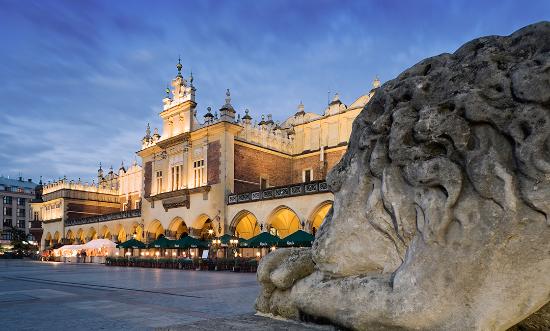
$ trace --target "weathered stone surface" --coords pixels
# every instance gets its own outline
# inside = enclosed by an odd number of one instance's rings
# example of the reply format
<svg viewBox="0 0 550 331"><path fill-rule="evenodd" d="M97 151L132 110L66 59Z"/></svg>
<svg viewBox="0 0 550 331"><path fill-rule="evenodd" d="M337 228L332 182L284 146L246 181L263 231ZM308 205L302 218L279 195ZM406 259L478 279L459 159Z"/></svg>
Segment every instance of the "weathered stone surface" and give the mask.
<svg viewBox="0 0 550 331"><path fill-rule="evenodd" d="M453 54L444 54L424 60L383 85L355 121L347 153L329 175L328 182L335 195L333 208L318 232L312 250L280 250L267 256L260 265L258 278L264 288L262 303L256 306L259 311L295 318L322 319L343 327L359 330L505 330L517 324L517 329L544 329L548 324L547 304L550 298L550 23L544 22L526 27L507 37L492 36L476 39L464 45ZM298 268L295 261L306 265L312 260L314 267Z"/></svg>

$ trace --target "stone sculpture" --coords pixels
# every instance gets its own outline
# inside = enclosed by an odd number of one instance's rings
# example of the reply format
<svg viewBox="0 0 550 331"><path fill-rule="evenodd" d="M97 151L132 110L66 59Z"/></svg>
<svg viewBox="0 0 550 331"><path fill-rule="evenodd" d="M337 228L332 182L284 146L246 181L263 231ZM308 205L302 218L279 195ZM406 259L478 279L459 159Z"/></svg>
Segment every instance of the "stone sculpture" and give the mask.
<svg viewBox="0 0 550 331"><path fill-rule="evenodd" d="M527 328L549 329L550 267L550 22L529 25L507 37L489 36L468 42L452 54L444 54L423 60L376 90L375 95L355 121L347 153L326 179L335 195L334 205L317 234L312 249L281 249L269 254L261 261L257 275L263 289L255 304L258 311L288 318L325 322L355 330L506 330L521 322Z"/></svg>

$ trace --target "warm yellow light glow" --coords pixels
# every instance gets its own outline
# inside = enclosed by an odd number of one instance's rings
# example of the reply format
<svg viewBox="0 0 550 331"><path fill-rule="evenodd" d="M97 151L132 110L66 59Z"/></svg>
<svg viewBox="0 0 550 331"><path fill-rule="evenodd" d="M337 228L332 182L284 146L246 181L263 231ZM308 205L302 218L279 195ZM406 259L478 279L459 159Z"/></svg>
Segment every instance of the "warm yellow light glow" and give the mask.
<svg viewBox="0 0 550 331"><path fill-rule="evenodd" d="M172 255L174 258L176 256L176 252L173 252Z"/></svg>
<svg viewBox="0 0 550 331"><path fill-rule="evenodd" d="M119 252L115 252L115 255L118 256L119 256Z"/></svg>
<svg viewBox="0 0 550 331"><path fill-rule="evenodd" d="M249 213L245 213L237 222L236 233L239 233L239 236L245 239L249 239L254 236L260 233L260 228L256 218L253 214Z"/></svg>
<svg viewBox="0 0 550 331"><path fill-rule="evenodd" d="M141 256L144 256L144 252L141 252Z"/></svg>
<svg viewBox="0 0 550 331"><path fill-rule="evenodd" d="M160 254L161 253L157 251L156 253L155 251L155 255L158 257Z"/></svg>
<svg viewBox="0 0 550 331"><path fill-rule="evenodd" d="M271 247L271 251L273 251L277 248L274 246L273 246Z"/></svg>
<svg viewBox="0 0 550 331"><path fill-rule="evenodd" d="M191 257L194 257L194 252L191 252Z"/></svg>
<svg viewBox="0 0 550 331"><path fill-rule="evenodd" d="M256 256L259 257L261 256L261 253L260 252L256 252Z"/></svg>

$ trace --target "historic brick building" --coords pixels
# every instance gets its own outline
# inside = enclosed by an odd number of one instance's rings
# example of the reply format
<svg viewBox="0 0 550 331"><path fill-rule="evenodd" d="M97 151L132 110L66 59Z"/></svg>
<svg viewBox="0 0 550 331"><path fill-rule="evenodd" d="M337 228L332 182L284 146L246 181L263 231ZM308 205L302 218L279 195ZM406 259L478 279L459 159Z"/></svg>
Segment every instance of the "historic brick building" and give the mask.
<svg viewBox="0 0 550 331"><path fill-rule="evenodd" d="M60 221L43 218L45 237L44 246L57 242L85 241L96 236L120 241L132 236L145 242L155 239L161 234L174 239L186 233L197 237L230 233L246 238L265 230L283 237L301 228L313 232L318 228L331 206L333 197L324 181L327 173L345 153L353 122L372 96L380 81L375 80L373 89L358 98L347 107L336 94L321 115L306 111L302 102L298 105L296 113L281 123L275 122L270 114L255 121L246 109L241 118L232 105L230 91L226 91L225 101L215 113L209 106L202 117L198 113L192 75L186 80L182 74L182 65L177 63L178 74L172 81L172 88L163 99L162 130L147 128L138 152L143 168L135 169L130 181L140 181L132 190L123 183L130 178L126 169L115 176L112 170L105 177L101 168L98 173L99 184L88 184L88 189L72 188L65 181L62 191L58 183L44 188L44 201L35 208L42 210L50 204L61 205ZM86 192L86 197L74 198L79 190ZM57 222L60 226L54 228L46 224ZM120 216L124 210L133 213Z"/></svg>

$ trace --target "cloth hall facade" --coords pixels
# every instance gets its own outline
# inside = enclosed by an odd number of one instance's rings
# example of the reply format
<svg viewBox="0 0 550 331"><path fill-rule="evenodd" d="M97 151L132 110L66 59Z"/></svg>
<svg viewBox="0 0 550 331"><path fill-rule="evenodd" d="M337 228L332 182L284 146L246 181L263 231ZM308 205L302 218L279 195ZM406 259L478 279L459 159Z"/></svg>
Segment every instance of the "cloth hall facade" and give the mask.
<svg viewBox="0 0 550 331"><path fill-rule="evenodd" d="M226 91L225 100L215 113L209 106L201 117L198 112L192 75L186 80L181 73L183 67L178 63L178 73L163 99L162 122L161 130L147 128L137 155L141 162L136 162L127 168L122 165L117 173L111 169L106 175L100 166L97 182L85 183L65 179L39 186L36 199L31 204L36 221L42 221L43 233L41 249L57 244L83 243L96 238L106 238L118 242L133 238L148 242L162 235L173 239L188 235L204 239L229 233L247 239L263 231L268 231L283 238L299 229L315 233L332 205L333 195L329 192L325 179L328 172L340 159L346 150L354 119L365 106L380 83L375 79L373 89L358 98L347 107L336 94L321 114L306 112L303 103L298 105L296 113L281 123L274 122L270 114L254 120L246 109L242 117L233 107L230 91Z"/></svg>

